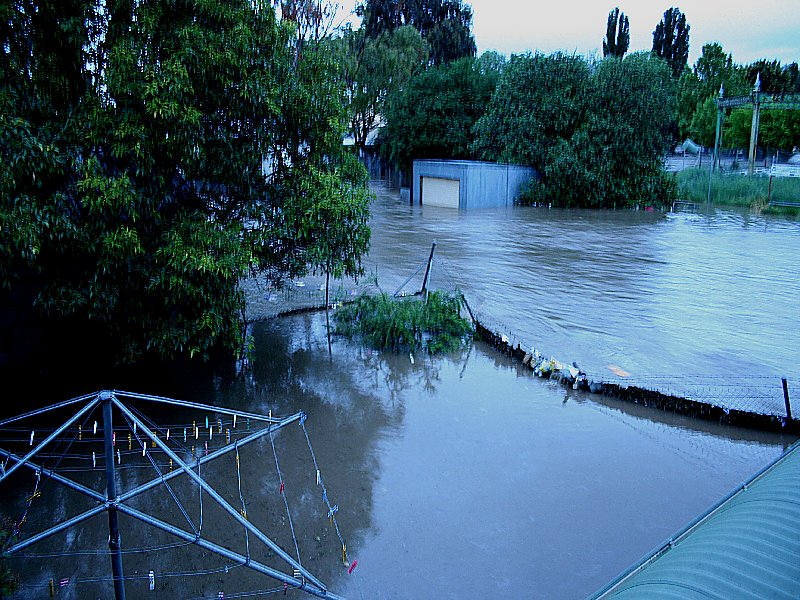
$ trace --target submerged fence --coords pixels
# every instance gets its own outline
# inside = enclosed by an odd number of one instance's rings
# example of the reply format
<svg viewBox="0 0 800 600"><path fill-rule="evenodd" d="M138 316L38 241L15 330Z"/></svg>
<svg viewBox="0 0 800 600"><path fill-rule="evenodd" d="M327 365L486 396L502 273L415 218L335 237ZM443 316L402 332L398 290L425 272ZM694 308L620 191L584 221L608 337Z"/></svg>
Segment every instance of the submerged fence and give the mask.
<svg viewBox="0 0 800 600"><path fill-rule="evenodd" d="M398 296L418 293L424 286L462 295L479 337L500 351L520 361L536 375L554 380L579 390L616 397L631 402L697 418L766 430L800 433L800 403L796 398L800 389L800 379L760 375L704 374L623 375L614 376L585 373L571 364L560 361L548 353L549 349L537 349L534 340L524 339L484 309L484 298L462 286L456 270L443 259L432 254L418 265L409 265L407 278L399 277L396 267L381 274L378 266L374 265L368 275L359 281L349 280L330 282L329 301L333 307L355 298L358 294L376 294L384 292ZM312 276L288 282L280 288L271 287L264 279L254 278L243 281L241 285L247 299L247 319L252 322L277 316L325 308L325 278Z"/></svg>

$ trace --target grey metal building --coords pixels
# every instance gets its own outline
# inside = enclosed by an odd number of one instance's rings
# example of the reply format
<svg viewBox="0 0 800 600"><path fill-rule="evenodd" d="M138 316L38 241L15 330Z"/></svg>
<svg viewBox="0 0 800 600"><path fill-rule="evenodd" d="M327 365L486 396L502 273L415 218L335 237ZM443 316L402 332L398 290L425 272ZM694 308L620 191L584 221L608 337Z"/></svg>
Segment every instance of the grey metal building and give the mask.
<svg viewBox="0 0 800 600"><path fill-rule="evenodd" d="M538 176L534 168L523 166L464 160L414 160L413 165L413 190L412 201L424 205L465 209L503 207L513 205L518 197L521 187L531 179Z"/></svg>

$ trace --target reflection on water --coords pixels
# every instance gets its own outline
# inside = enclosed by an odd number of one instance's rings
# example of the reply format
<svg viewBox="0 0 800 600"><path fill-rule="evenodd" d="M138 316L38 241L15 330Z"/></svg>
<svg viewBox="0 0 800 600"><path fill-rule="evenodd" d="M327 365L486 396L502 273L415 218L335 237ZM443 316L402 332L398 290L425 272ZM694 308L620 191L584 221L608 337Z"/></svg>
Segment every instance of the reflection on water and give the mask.
<svg viewBox="0 0 800 600"><path fill-rule="evenodd" d="M489 597L575 598L592 592L777 455L792 439L692 421L639 407L591 398L534 377L480 342L444 358L379 353L335 337L328 355L323 314L271 320L256 326L256 354L251 378L235 382L218 381L208 390L210 402L281 415L304 409L310 417L306 423L332 500L339 505L339 524L358 567L349 575L341 563L341 549L323 511L302 429L290 426L274 439L304 564L336 591L353 598ZM161 595L208 598L268 588L273 584L243 568L235 568L189 545L124 556L126 574L139 578L154 568ZM50 577L72 576L73 584L62 592L61 598L109 597L109 582L81 583L77 580L109 574L105 520L102 514L83 528L36 547L35 551L87 551L91 554L57 559L24 558L13 563L32 582L44 586ZM250 518L286 549L294 548L280 497L271 446L266 440L242 451L242 483ZM29 520L30 528L53 511L66 516L90 506L50 484ZM202 531L232 548L243 549L243 534L205 499ZM129 549L170 544L170 539L122 517L123 545ZM179 525L183 518L166 492L160 489L140 498L135 504ZM238 499L232 459L203 470L235 506ZM149 472L127 471L122 477L125 488L151 477ZM129 583L131 598L147 594L145 577ZM5 487L2 505L18 511L20 499ZM251 538L254 559L278 564ZM175 481L175 494L194 498L190 485ZM169 423L187 419L178 409L159 418ZM188 512L196 519L197 502L188 501ZM22 596L41 597L42 586ZM201 570L214 571L210 576L188 575Z"/></svg>
<svg viewBox="0 0 800 600"><path fill-rule="evenodd" d="M434 207L408 206L396 193L375 183L372 247L368 263L392 291L425 258L434 239L443 264L432 277L445 285L458 285L482 313L528 343L568 361L577 360L583 368L599 376L610 375L607 364L618 365L635 376L730 373L797 377L800 360L798 317L800 305L800 222L719 211L709 215L630 212L515 208L458 212Z"/></svg>

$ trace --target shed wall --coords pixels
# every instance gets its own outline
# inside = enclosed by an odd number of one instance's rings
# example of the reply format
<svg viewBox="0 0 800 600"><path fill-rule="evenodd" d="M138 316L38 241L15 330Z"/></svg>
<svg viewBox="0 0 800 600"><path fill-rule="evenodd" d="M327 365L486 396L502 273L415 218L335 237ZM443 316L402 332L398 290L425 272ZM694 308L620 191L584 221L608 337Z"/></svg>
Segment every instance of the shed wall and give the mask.
<svg viewBox="0 0 800 600"><path fill-rule="evenodd" d="M533 168L520 166L473 161L418 160L413 163L413 192L412 201L416 203L431 204L426 199L426 189L420 185L423 178L458 180L460 185L459 208L466 209L505 207L513 205L519 194L521 187L529 180L538 175Z"/></svg>

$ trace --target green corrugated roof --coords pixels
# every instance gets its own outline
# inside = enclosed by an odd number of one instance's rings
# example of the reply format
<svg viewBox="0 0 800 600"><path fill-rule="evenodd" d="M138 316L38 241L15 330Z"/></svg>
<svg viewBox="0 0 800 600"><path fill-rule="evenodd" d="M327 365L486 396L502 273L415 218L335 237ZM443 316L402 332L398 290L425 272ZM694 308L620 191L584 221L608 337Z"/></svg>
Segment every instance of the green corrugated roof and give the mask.
<svg viewBox="0 0 800 600"><path fill-rule="evenodd" d="M665 599L710 598L723 600L753 598L800 599L800 441L776 461L681 533L671 542L627 572L596 594L593 598L638 599Z"/></svg>

